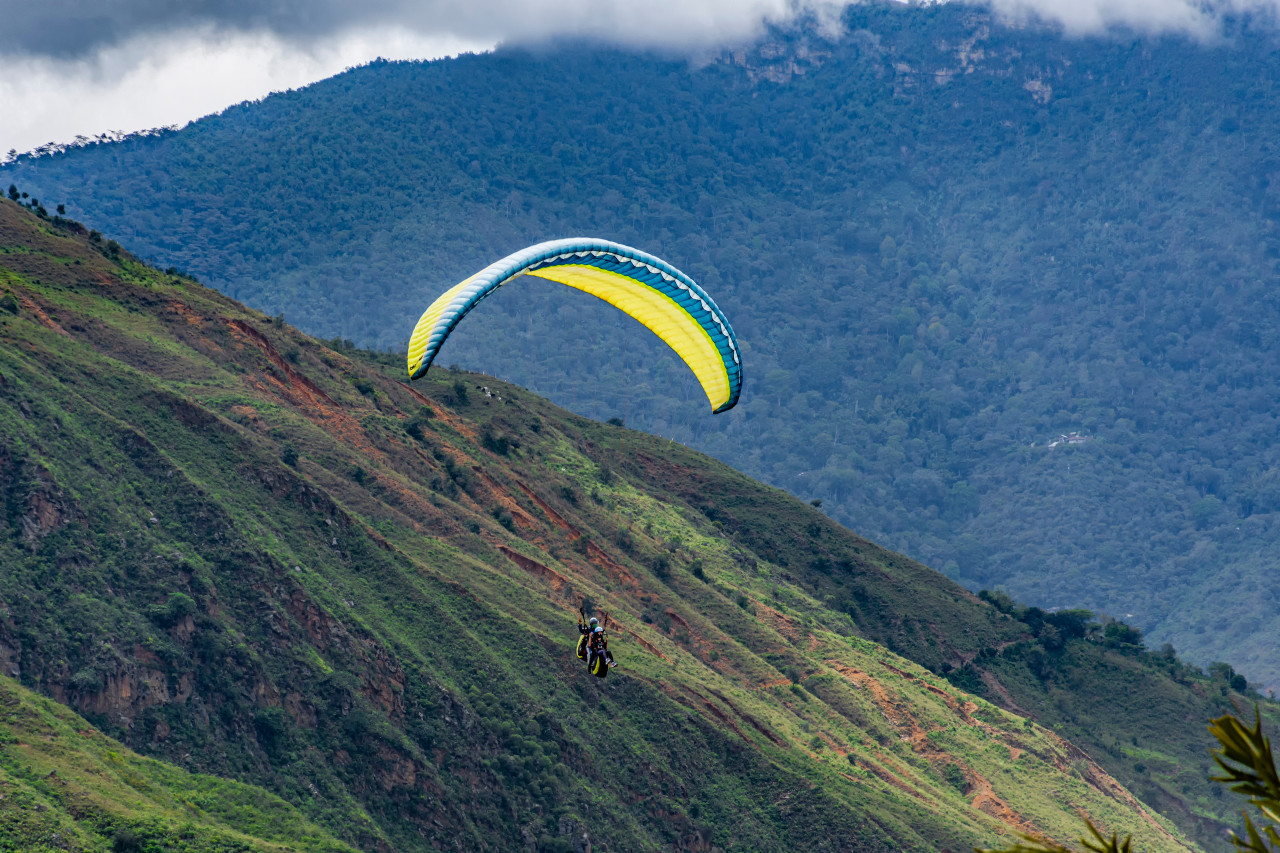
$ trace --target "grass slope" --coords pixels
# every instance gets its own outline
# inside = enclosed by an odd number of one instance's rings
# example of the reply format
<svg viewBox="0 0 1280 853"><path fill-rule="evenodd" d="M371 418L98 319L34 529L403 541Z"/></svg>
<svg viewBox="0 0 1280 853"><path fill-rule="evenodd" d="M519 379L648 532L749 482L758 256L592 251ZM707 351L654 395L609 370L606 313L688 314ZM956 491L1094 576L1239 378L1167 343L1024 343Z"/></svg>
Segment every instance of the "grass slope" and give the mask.
<svg viewBox="0 0 1280 853"><path fill-rule="evenodd" d="M59 852L181 850L193 853L284 853L288 851L352 851L350 846L335 840L278 797L259 788L216 777L189 773L166 763L142 757L108 737L63 706L23 688L11 678L0 676L0 845L0 851Z"/></svg>
<svg viewBox="0 0 1280 853"><path fill-rule="evenodd" d="M475 375L440 372L412 387L398 381L399 366L360 351L336 351L182 277L158 273L79 229L0 201L0 490L7 529L0 547L0 668L64 703L135 750L268 788L336 836L361 849L571 850L589 840L595 850L962 850L1028 829L1066 840L1083 812L1106 827L1138 832L1150 849L1185 850L1220 814L1177 787L1182 773L1204 773L1203 719L1229 700L1202 676L1157 668L1141 650L1112 649L1088 636L1069 637L1033 668L1026 661L1049 634L1020 611L1004 612L921 566L852 535L810 507L669 441L572 416L525 391ZM1050 728L1069 723L1060 689L1068 652L1092 666L1128 666L1166 692L1171 731L1144 732L1143 748L1180 765L1144 770L1068 742ZM605 681L588 678L570 652L575 612L583 598L610 614L621 668ZM1079 674L1070 695L1090 708L1106 702L1115 685ZM1088 737L1133 741L1138 722L1117 714L1109 731L1078 727ZM1135 799L1117 779L1147 783L1177 824ZM1156 705L1157 691L1137 685L1136 699ZM989 701L959 687L968 676Z"/></svg>

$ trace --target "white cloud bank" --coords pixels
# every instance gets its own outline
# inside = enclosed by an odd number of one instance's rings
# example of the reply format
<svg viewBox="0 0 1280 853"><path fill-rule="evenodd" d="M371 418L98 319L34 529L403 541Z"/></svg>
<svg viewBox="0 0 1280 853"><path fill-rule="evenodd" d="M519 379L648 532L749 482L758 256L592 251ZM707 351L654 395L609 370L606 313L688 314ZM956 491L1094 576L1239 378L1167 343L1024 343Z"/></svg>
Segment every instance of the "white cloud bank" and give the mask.
<svg viewBox="0 0 1280 853"><path fill-rule="evenodd" d="M492 44L447 36L437 36L396 29L348 33L307 46L285 41L271 33L226 35L207 27L178 33L150 35L99 50L91 56L70 61L46 56L0 56L0 160L11 150L23 152L51 142L68 143L76 137L183 124L232 104L303 86L381 56L388 59L432 58L488 49Z"/></svg>
<svg viewBox="0 0 1280 853"><path fill-rule="evenodd" d="M1210 40L1220 34L1223 17L1247 13L1275 18L1280 9L1280 0L986 0L983 4L1008 17L1019 19L1037 19L1060 26L1069 34L1078 36L1103 34L1117 29L1151 35L1175 34Z"/></svg>
<svg viewBox="0 0 1280 853"><path fill-rule="evenodd" d="M197 0L0 0L0 54L26 53L72 60L141 36L205 27L228 33L271 33L283 39L309 44L359 30L401 28L420 34L487 43L562 35L592 36L625 43L696 45L743 38L757 31L765 19L781 20L803 10L844 7L842 0Z"/></svg>
<svg viewBox="0 0 1280 853"><path fill-rule="evenodd" d="M840 0L401 0L211 0L197 4L153 0L0 0L0 160L11 150L22 152L50 143L68 143L77 136L181 124L239 102L307 84L379 57L390 59L426 59L488 49L500 42L536 42L559 36L591 37L614 43L689 51L752 39L769 21L782 22L802 12L830 20L846 4Z"/></svg>
<svg viewBox="0 0 1280 853"><path fill-rule="evenodd" d="M0 0L0 154L112 131L130 131L187 122L235 103L307 84L376 58L432 58L488 49L500 42L535 42L558 36L589 37L613 43L693 51L745 42L763 31L767 23L784 23L802 14L833 22L848 0L203 0L197 3L155 0ZM1211 40L1226 14L1246 12L1277 16L1280 0L967 0L1005 16L1053 23L1072 35L1099 34L1115 28L1152 34L1173 33Z"/></svg>

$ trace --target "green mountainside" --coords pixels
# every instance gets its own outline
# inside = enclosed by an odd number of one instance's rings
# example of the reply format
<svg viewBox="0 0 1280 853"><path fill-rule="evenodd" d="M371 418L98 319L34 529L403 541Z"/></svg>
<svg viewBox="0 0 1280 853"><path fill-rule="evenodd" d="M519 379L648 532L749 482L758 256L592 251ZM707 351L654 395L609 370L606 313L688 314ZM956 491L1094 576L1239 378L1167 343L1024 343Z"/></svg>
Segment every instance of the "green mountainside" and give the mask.
<svg viewBox="0 0 1280 853"><path fill-rule="evenodd" d="M598 419L621 415L627 424L689 444L803 498L820 498L831 517L940 569L972 590L999 586L1042 607L1085 607L1119 616L1198 661L1226 660L1261 685L1280 686L1272 639L1280 629L1275 554L1280 543L1280 440L1275 412L1280 300L1274 287L1280 255L1280 128L1273 31L1241 16L1220 41L1068 39L1034 28L1011 29L961 3L924 8L889 3L852 6L838 40L800 30L702 64L577 44L531 52L514 49L429 63L379 63L204 119L183 130L16 160L0 172L51 210L57 202L161 265L192 271L229 294L315 334L396 348L432 296L498 257L541 239L580 234L608 236L661 254L701 282L732 317L748 359L744 403L721 419L705 418L696 382L649 334L588 298L526 283L486 303L447 345L440 359L497 374ZM1085 444L1047 447L1070 430L1086 434Z"/></svg>
<svg viewBox="0 0 1280 853"><path fill-rule="evenodd" d="M296 809L262 789L219 778L191 774L159 761L144 758L109 738L64 707L28 691L6 676L0 676L0 835L0 850L36 853L107 851L134 853L150 850L180 850L192 853L285 853L289 851L353 851L302 817Z"/></svg>
<svg viewBox="0 0 1280 853"><path fill-rule="evenodd" d="M1028 829L1068 840L1084 813L1106 827L1134 832L1152 850L1219 849L1233 810L1209 781L1207 718L1229 711L1245 685L1229 671L1207 674L1140 647L1136 630L1074 612L1047 614L994 595L983 601L925 567L855 536L812 507L667 439L575 417L524 390L475 374L438 370L412 387L401 382L399 358L327 346L185 277L157 272L75 223L0 201L0 490L5 522L0 559L0 671L73 708L104 733L151 757L269 789L333 835L361 849L601 850L966 850ZM576 609L608 611L620 668L603 681L589 676L572 654Z"/></svg>

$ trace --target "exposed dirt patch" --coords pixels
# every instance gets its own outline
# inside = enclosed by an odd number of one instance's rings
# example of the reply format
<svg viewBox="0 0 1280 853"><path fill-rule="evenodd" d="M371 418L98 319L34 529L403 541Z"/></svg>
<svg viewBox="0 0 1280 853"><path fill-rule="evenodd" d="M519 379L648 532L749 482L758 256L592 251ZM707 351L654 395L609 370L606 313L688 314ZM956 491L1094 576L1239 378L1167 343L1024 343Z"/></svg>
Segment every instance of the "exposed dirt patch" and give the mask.
<svg viewBox="0 0 1280 853"><path fill-rule="evenodd" d="M932 684L920 677L900 669L888 663L882 663L885 669L897 674L904 679L923 687L943 700L945 704L967 724L972 724L969 707L971 703L962 704L954 695Z"/></svg>
<svg viewBox="0 0 1280 853"><path fill-rule="evenodd" d="M72 696L74 705L78 711L101 714L126 727L146 709L156 705L166 705L175 701L175 696L170 692L168 675L160 668L145 666L131 660L118 662L115 671L104 674L98 690ZM178 684L178 688L185 696L190 694L190 684ZM186 674L185 679L190 680L191 676Z"/></svg>
<svg viewBox="0 0 1280 853"><path fill-rule="evenodd" d="M247 405L233 405L229 410L231 414L255 423L260 423L260 419L259 414L254 407Z"/></svg>
<svg viewBox="0 0 1280 853"><path fill-rule="evenodd" d="M965 768L966 775L970 788L974 792L970 799L971 806L1021 833L1032 834L1036 833L1036 827L1019 817L995 792L986 778L972 770Z"/></svg>
<svg viewBox="0 0 1280 853"><path fill-rule="evenodd" d="M1011 694L993 674L986 670L979 670L981 681L999 697L1001 706L1010 711L1021 716L1030 718L1030 715L1015 702Z"/></svg>
<svg viewBox="0 0 1280 853"><path fill-rule="evenodd" d="M623 566L614 561L609 555L593 542L587 540L587 557L596 568L604 572L612 579L621 584L629 591L633 593L640 591L640 586L634 576Z"/></svg>
<svg viewBox="0 0 1280 853"><path fill-rule="evenodd" d="M752 715L744 711L736 705L727 697L712 688L708 690L734 712L737 716L745 721L753 728L776 745L788 750L791 746L784 740L766 727Z"/></svg>
<svg viewBox="0 0 1280 853"><path fill-rule="evenodd" d="M756 616L768 624L784 637L793 645L800 645L803 635L793 619L761 602L755 602Z"/></svg>
<svg viewBox="0 0 1280 853"><path fill-rule="evenodd" d="M500 544L495 547L524 570L537 577L549 581L556 592L562 591L569 583L567 579L557 571L506 546Z"/></svg>
<svg viewBox="0 0 1280 853"><path fill-rule="evenodd" d="M473 465L472 469L488 489L493 500L511 515L514 523L524 530L532 530L539 526L505 490L479 466Z"/></svg>
<svg viewBox="0 0 1280 853"><path fill-rule="evenodd" d="M647 651L656 656L664 660L669 662L669 658L664 654L655 646L639 634L627 629L615 619L610 619L610 628L619 634L625 634L636 641L635 642Z"/></svg>
<svg viewBox="0 0 1280 853"><path fill-rule="evenodd" d="M49 316L38 304L27 295L19 295L19 302L22 308L34 315L41 324L61 335L70 339L71 336L63 327L49 317Z"/></svg>
<svg viewBox="0 0 1280 853"><path fill-rule="evenodd" d="M232 320L227 323L235 334L251 342L260 349L272 364L287 377L293 385L301 387L312 400L314 404L322 404L332 408L339 405L313 382L287 362L264 335L256 329L241 320Z"/></svg>
<svg viewBox="0 0 1280 853"><path fill-rule="evenodd" d="M385 455L370 442L361 424L352 417L348 408L337 403L307 377L289 365L264 335L243 321L231 320L227 325L233 336L239 343L259 349L280 375L286 377L283 382L277 375L265 374L266 384L256 383L259 390L282 399L299 410L327 432L340 438L348 445L370 458L384 459Z"/></svg>
<svg viewBox="0 0 1280 853"><path fill-rule="evenodd" d="M383 506L398 510L409 524L415 525L440 518L441 512L429 499L414 488L405 484L395 477L385 473L375 472L371 474L372 484L377 486L376 490L371 490L372 495L383 502ZM385 540L378 543L384 544Z"/></svg>
<svg viewBox="0 0 1280 853"><path fill-rule="evenodd" d="M720 725L726 726L736 734L745 742L754 747L759 748L726 713L713 702L694 691L690 691L696 696L703 706Z"/></svg>
<svg viewBox="0 0 1280 853"><path fill-rule="evenodd" d="M683 629L692 633L692 631L688 623L677 613L673 609L667 608L665 611L666 615L671 619L674 624Z"/></svg>
<svg viewBox="0 0 1280 853"><path fill-rule="evenodd" d="M921 792L884 766L873 762L861 762L864 767L884 782L919 800L928 802L928 798Z"/></svg>
<svg viewBox="0 0 1280 853"><path fill-rule="evenodd" d="M827 664L856 686L868 692L884 717L896 728L906 731L911 734L923 735L913 717L902 708L897 697L892 695L877 679L866 673L835 660L826 660Z"/></svg>
<svg viewBox="0 0 1280 853"><path fill-rule="evenodd" d="M441 420L457 432L470 440L475 440L476 436L474 429L455 414L419 392L402 381L398 386L421 404L428 407L432 410L432 417Z"/></svg>
<svg viewBox="0 0 1280 853"><path fill-rule="evenodd" d="M168 307L170 311L180 316L190 325L197 328L203 328L205 324L204 318L196 314L186 303L177 300L173 300L168 303Z"/></svg>
<svg viewBox="0 0 1280 853"><path fill-rule="evenodd" d="M516 484L532 502L540 508L554 524L567 531L572 541L576 541L582 534L554 509L522 482L517 479Z"/></svg>
<svg viewBox="0 0 1280 853"><path fill-rule="evenodd" d="M848 755L849 750L841 745L825 732L819 731L818 735L827 745L830 749L842 758Z"/></svg>

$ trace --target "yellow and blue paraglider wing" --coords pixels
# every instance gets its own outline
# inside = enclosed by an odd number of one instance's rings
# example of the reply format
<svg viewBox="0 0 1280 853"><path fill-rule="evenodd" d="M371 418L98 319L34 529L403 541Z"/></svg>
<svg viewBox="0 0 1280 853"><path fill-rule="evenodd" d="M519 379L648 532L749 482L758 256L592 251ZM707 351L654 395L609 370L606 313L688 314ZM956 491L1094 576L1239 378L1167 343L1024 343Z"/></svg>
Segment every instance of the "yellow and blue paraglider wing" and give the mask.
<svg viewBox="0 0 1280 853"><path fill-rule="evenodd" d="M727 319L711 299L696 283L666 262L635 249L603 240L578 238L541 243L505 258L447 291L424 312L411 336L408 354L408 369L411 380L425 373L447 336L467 312L500 286L524 274L555 281L591 294L629 314L654 332L684 360L701 384L715 413L735 406L740 393L742 373L739 346Z"/></svg>

